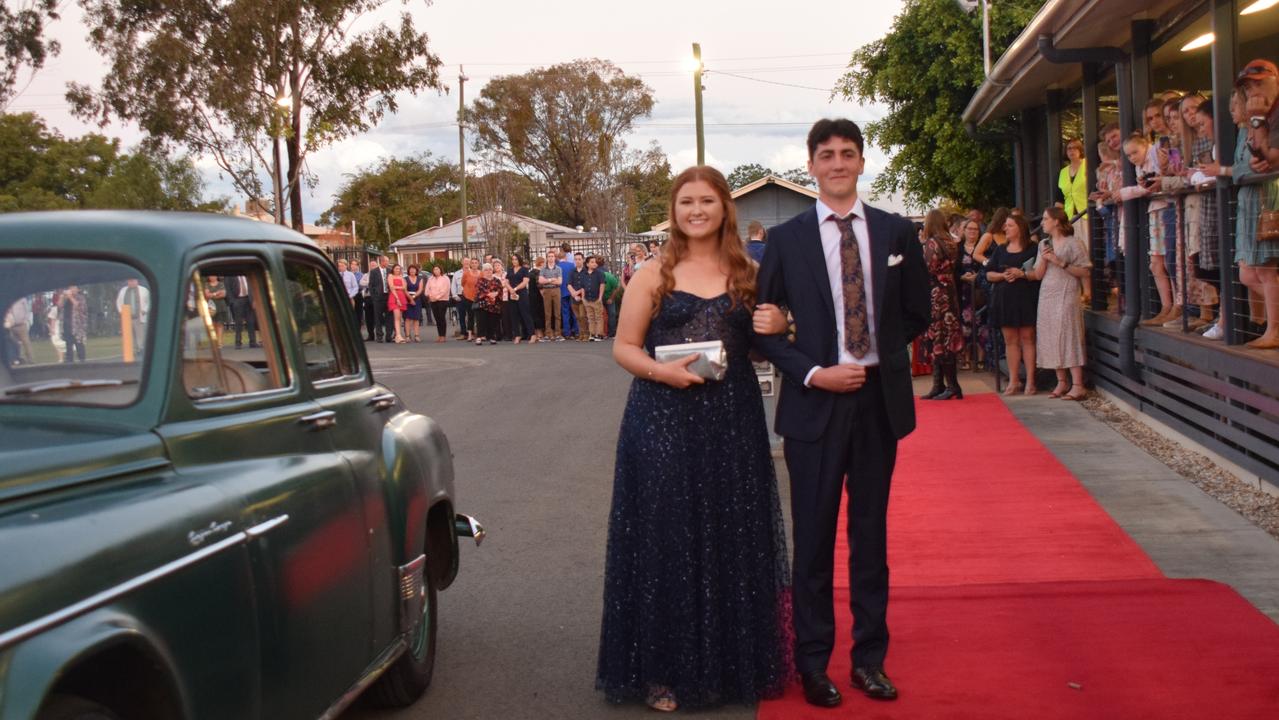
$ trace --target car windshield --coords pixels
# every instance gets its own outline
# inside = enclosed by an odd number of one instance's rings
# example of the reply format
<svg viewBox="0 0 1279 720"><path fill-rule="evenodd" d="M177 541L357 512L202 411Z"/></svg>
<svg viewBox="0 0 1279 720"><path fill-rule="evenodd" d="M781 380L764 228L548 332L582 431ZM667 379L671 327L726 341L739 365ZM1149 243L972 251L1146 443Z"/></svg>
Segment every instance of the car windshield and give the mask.
<svg viewBox="0 0 1279 720"><path fill-rule="evenodd" d="M146 360L151 293L144 276L137 269L123 263L93 259L8 257L0 259L0 306L3 310L4 332L0 373L0 403L118 406L131 404L138 396Z"/></svg>

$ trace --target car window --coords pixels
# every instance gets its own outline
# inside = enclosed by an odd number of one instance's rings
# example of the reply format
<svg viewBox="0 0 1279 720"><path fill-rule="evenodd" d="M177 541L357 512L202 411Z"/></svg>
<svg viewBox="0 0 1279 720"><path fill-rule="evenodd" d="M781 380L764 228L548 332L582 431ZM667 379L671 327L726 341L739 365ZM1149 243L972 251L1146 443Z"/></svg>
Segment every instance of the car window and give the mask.
<svg viewBox="0 0 1279 720"><path fill-rule="evenodd" d="M344 312L334 291L319 268L311 264L290 259L286 264L288 295L306 363L306 373L313 382L353 375L358 372L349 340L338 323L348 321L348 314Z"/></svg>
<svg viewBox="0 0 1279 720"><path fill-rule="evenodd" d="M0 349L0 402L110 406L130 405L139 395L147 353L151 290L140 270L123 263L93 259L4 258L0 264L0 307L3 311L3 336Z"/></svg>
<svg viewBox="0 0 1279 720"><path fill-rule="evenodd" d="M282 359L267 287L265 267L259 262L246 260L203 263L193 271L183 294L182 371L184 387L189 397L199 401L280 389L290 384L287 368Z"/></svg>

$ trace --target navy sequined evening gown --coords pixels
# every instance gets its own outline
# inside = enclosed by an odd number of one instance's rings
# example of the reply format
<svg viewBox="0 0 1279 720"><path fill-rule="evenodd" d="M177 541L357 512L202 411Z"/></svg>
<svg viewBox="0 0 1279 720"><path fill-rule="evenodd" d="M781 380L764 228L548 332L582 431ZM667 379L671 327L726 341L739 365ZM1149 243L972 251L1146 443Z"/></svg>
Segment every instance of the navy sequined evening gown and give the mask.
<svg viewBox="0 0 1279 720"><path fill-rule="evenodd" d="M613 702L644 699L652 685L670 687L682 709L779 697L792 672L789 577L784 529L759 386L748 356L752 337L750 311L724 295L709 299L676 290L653 318L645 342L650 355L658 345L723 339L729 359L726 378L681 390L645 379L634 379L620 428L608 538L602 627L596 686Z"/></svg>

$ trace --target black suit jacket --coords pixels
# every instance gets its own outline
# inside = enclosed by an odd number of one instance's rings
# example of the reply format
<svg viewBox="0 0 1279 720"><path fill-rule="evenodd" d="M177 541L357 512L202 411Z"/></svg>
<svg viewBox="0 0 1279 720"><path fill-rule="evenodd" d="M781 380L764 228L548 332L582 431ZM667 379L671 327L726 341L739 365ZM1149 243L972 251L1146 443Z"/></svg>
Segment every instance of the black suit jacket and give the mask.
<svg viewBox="0 0 1279 720"><path fill-rule="evenodd" d="M379 266L375 268L369 273L370 277L368 285L369 295L371 299L377 300L385 297L389 294L384 290L384 287L389 289L389 269L384 269Z"/></svg>
<svg viewBox="0 0 1279 720"><path fill-rule="evenodd" d="M223 284L226 289L226 296L229 301L251 301L251 289L248 289L248 283L246 277L246 293L242 295L240 291L240 282L241 276L231 276L223 279Z"/></svg>
<svg viewBox="0 0 1279 720"><path fill-rule="evenodd" d="M756 341L760 350L784 375L776 415L775 431L783 437L810 442L820 439L829 421L835 394L803 385L804 378L813 367L838 364L837 320L836 316L815 207L770 230L758 277L758 300L788 308L795 321L795 340L791 343L785 335L763 336ZM920 242L913 224L905 218L864 205L871 249L870 272L874 306L880 382L892 432L899 440L915 428L915 416L908 344L927 327L930 316L929 280ZM900 256L901 260L889 267L889 256Z"/></svg>

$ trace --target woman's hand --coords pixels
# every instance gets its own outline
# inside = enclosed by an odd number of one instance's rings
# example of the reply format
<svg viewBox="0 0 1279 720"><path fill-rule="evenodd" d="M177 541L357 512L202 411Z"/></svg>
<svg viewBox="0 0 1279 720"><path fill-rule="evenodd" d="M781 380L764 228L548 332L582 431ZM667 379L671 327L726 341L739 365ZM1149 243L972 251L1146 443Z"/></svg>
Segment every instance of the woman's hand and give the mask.
<svg viewBox="0 0 1279 720"><path fill-rule="evenodd" d="M975 280L976 276L975 272L968 272L963 274L960 279L965 282L971 282Z"/></svg>
<svg viewBox="0 0 1279 720"><path fill-rule="evenodd" d="M765 303L757 304L752 317L753 329L757 335L774 335L783 333L788 329L789 325L786 317L776 305Z"/></svg>
<svg viewBox="0 0 1279 720"><path fill-rule="evenodd" d="M698 359L698 354L692 354L683 358L670 362L658 364L652 375L652 379L677 389L684 389L692 385L704 384L705 380L701 377L690 372L687 368Z"/></svg>

